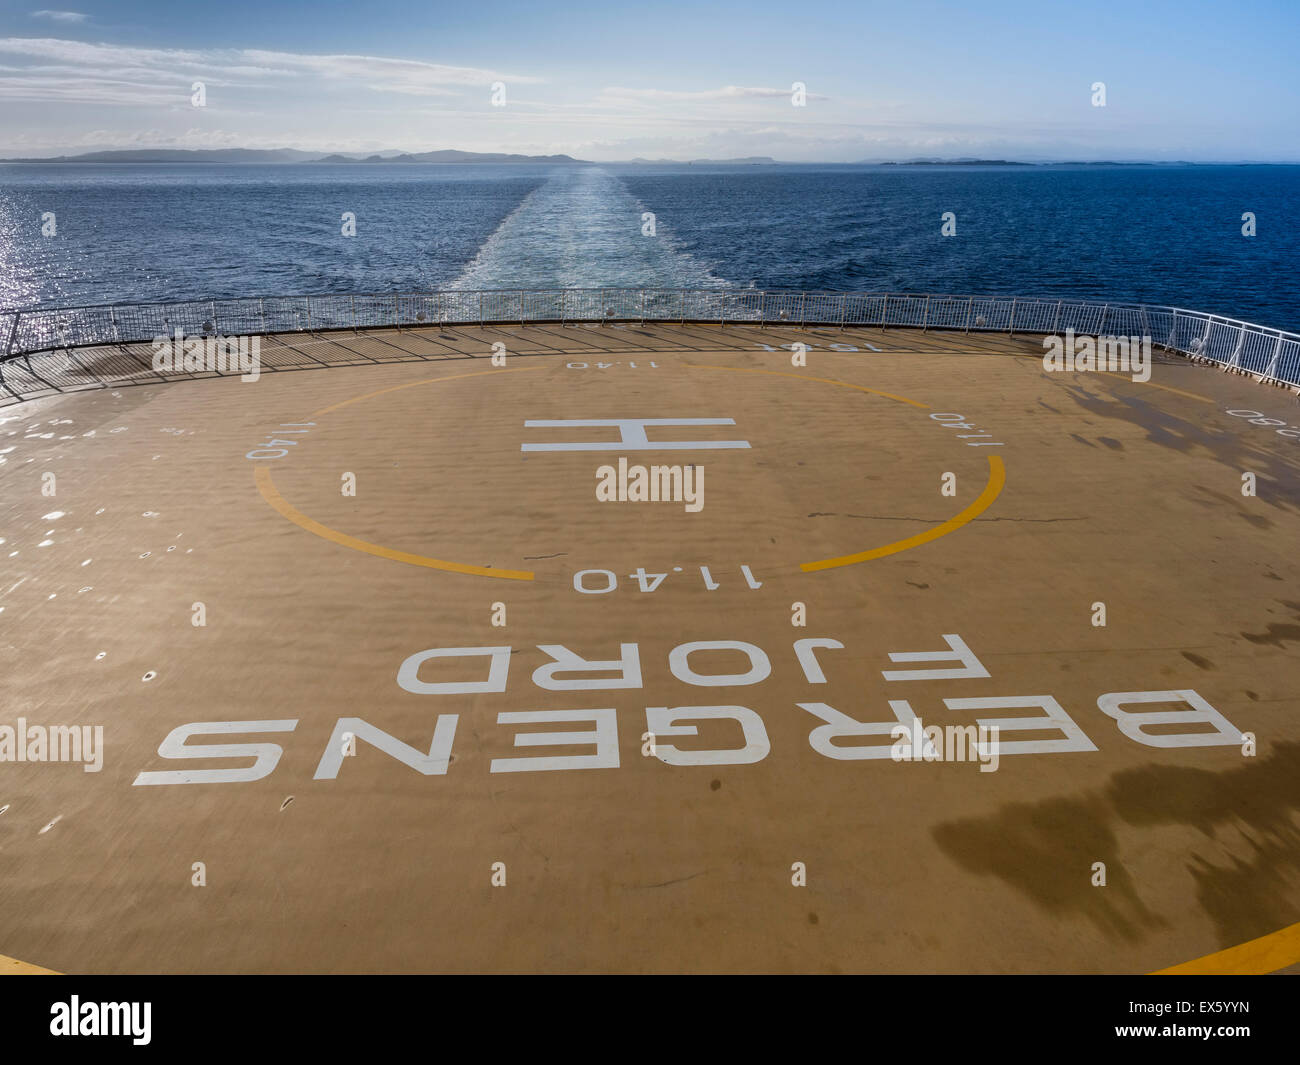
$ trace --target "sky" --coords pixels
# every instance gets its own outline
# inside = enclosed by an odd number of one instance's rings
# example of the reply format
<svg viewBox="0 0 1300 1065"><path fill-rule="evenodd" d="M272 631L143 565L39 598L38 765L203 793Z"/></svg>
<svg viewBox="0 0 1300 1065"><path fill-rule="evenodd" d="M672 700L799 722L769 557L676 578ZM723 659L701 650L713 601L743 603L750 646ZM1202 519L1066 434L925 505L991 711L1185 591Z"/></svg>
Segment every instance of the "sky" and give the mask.
<svg viewBox="0 0 1300 1065"><path fill-rule="evenodd" d="M313 151L460 150L569 155L598 161L768 156L793 163L971 157L1025 160L1155 160L1300 162L1300 0L1072 0L931 1L673 0L663 3L519 0L370 0L294 2L287 0L67 0L69 8L0 0L0 158L138 147L290 147ZM194 82L203 82L203 106L195 106ZM1104 84L1105 106L1096 106L1095 83Z"/></svg>

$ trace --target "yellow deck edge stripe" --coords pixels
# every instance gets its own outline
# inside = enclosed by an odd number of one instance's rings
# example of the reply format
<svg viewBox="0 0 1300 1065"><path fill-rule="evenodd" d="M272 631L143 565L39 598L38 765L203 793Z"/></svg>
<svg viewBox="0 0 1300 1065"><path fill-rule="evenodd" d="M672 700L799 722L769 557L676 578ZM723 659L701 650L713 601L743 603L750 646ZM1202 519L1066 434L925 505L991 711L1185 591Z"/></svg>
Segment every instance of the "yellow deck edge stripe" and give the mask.
<svg viewBox="0 0 1300 1065"><path fill-rule="evenodd" d="M56 971L44 968L6 956L0 954L0 975L62 975Z"/></svg>
<svg viewBox="0 0 1300 1065"><path fill-rule="evenodd" d="M1157 971L1151 975L1261 975L1276 972L1300 961L1300 922L1253 940L1181 964Z"/></svg>
<svg viewBox="0 0 1300 1065"><path fill-rule="evenodd" d="M1300 922L1272 933L1233 947L1222 950L1182 964L1156 971L1150 975L1264 975L1278 971L1300 961ZM62 975L58 972L0 955L0 975Z"/></svg>

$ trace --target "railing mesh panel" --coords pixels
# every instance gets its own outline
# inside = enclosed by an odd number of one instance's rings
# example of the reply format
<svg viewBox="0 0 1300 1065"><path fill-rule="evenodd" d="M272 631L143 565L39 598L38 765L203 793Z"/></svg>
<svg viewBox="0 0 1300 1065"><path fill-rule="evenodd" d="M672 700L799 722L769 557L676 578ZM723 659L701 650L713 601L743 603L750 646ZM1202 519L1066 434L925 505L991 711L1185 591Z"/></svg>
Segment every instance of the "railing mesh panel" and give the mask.
<svg viewBox="0 0 1300 1065"><path fill-rule="evenodd" d="M150 368L150 346L155 338L184 336L266 337L261 357L271 368L321 364L326 361L269 341L276 334L295 341L303 335L333 331L462 324L530 322L687 321L785 326L817 325L1050 334L1073 330L1077 335L1150 336L1155 345L1241 369L1271 381L1300 385L1300 335L1180 308L1077 300L946 295L764 291L719 288L702 290L656 289L591 289L350 294L232 299L0 312L0 402L110 382L163 379ZM372 356L359 353L342 361L370 361ZM338 362L347 352L331 352L327 361Z"/></svg>

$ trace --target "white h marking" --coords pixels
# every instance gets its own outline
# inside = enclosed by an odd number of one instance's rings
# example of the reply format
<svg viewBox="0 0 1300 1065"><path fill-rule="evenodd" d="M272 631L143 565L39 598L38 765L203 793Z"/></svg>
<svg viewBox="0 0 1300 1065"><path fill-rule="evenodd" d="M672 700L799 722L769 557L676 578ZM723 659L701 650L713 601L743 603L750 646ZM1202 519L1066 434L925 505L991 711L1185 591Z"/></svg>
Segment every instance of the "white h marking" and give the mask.
<svg viewBox="0 0 1300 1065"><path fill-rule="evenodd" d="M523 452L597 451L603 452L616 451L751 448L745 440L707 441L650 441L646 434L646 426L674 426L735 425L734 419L725 418L690 418L686 419L652 419L526 420L524 426L530 428L559 428L618 427L621 439L615 442L590 441L586 442L525 443L520 446Z"/></svg>

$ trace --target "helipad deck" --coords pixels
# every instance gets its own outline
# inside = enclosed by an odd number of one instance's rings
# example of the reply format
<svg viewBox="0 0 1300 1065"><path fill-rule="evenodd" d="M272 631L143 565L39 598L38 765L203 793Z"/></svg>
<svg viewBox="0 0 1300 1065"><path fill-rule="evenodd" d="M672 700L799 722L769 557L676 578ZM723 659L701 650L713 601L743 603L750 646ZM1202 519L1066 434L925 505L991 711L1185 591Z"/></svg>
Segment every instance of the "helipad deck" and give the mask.
<svg viewBox="0 0 1300 1065"><path fill-rule="evenodd" d="M8 696L1 720L29 757L0 763L0 953L53 970L81 972L766 971L1015 972L1278 971L1300 962L1300 722L1295 691L1300 640L1300 411L1290 393L1159 353L1147 383L1118 374L1044 372L1042 338L796 327L553 324L522 327L447 326L265 337L262 361L311 369L54 395L0 411L0 661ZM32 729L102 728L102 767L32 757ZM939 746L940 759L894 760L895 727ZM77 351L81 363L151 357L142 345ZM665 499L633 499L637 465ZM970 726L978 744L957 757L955 726Z"/></svg>

